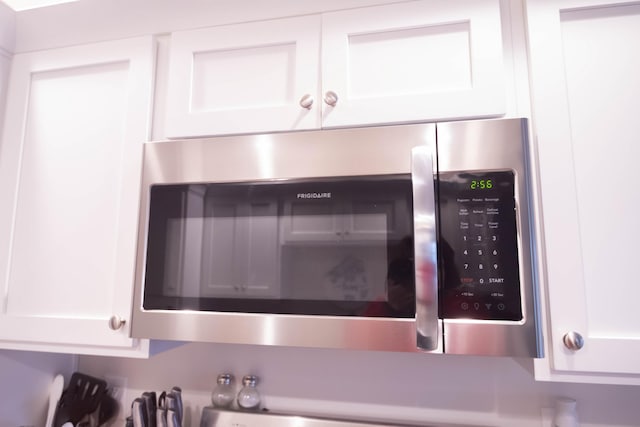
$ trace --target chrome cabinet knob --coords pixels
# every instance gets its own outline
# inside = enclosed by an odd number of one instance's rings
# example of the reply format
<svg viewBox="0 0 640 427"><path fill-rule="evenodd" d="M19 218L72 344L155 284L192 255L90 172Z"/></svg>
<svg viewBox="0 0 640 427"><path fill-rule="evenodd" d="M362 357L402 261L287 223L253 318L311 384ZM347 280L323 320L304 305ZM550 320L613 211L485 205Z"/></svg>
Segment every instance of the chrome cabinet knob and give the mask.
<svg viewBox="0 0 640 427"><path fill-rule="evenodd" d="M314 101L313 96L309 94L305 94L300 100L299 102L300 106L306 109L310 110L312 106Z"/></svg>
<svg viewBox="0 0 640 427"><path fill-rule="evenodd" d="M324 97L324 101L327 105L334 106L336 105L338 100L338 96L335 92L331 91L327 91Z"/></svg>
<svg viewBox="0 0 640 427"><path fill-rule="evenodd" d="M125 320L116 315L113 315L109 320L109 328L115 331L115 330L119 330L125 324Z"/></svg>
<svg viewBox="0 0 640 427"><path fill-rule="evenodd" d="M566 347L567 348L574 351L580 350L584 345L584 339L580 333L574 331L566 333L563 337L563 342Z"/></svg>

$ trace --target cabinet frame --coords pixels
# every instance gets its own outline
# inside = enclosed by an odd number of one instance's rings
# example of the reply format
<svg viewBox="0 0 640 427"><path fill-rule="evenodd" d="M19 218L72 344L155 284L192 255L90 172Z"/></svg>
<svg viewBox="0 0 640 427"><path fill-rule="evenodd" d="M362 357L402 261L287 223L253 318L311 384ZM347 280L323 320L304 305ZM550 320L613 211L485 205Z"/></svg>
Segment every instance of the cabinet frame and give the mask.
<svg viewBox="0 0 640 427"><path fill-rule="evenodd" d="M195 137L354 126L389 123L399 123L504 116L507 108L507 80L503 45L501 0L460 0L453 4L445 0L422 0L356 8L308 15L174 32L170 35L168 67L169 71L165 118L160 126L168 138ZM268 88L256 97L263 102L258 102L241 86L247 67L238 64L251 64L266 75L283 66L277 59L263 60L261 50L294 44L295 58L287 73L289 95L283 100L277 89ZM369 54L353 56L350 43L351 38L384 38L392 34L390 45L384 44L380 57L400 52L393 64L405 60L409 65L402 71L402 65L394 65L388 74L396 76L397 85L390 79L373 79L362 84L363 93L353 97L351 71L358 67L360 76L373 75L380 63ZM427 88L414 91L406 81L415 81L417 72L413 72L410 79L402 72L415 69L410 64L419 65L420 70L438 69ZM214 76L228 76L230 86L239 92L237 105L224 106L224 98L234 98ZM232 73L217 72L216 67L225 63L227 54L247 57L229 62L238 70ZM421 40L417 44L441 58L422 57L409 49L415 49L417 37ZM272 78L272 85L279 88L283 83L280 74ZM332 106L326 95L332 92L337 95L337 102ZM251 73L248 86L255 86L258 77ZM382 48L375 42L365 49L377 51ZM452 74L457 74L450 86L444 87ZM440 67L432 66L435 62L445 64ZM207 102L197 101L202 94ZM397 36L401 43L393 43ZM383 82L392 82L383 88Z"/></svg>

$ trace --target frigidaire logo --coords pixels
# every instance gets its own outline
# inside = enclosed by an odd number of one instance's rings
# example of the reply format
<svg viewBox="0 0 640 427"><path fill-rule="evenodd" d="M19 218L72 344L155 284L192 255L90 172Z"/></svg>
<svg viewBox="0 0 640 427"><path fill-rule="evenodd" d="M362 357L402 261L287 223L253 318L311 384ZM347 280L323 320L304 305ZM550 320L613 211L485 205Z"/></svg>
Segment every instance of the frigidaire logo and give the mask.
<svg viewBox="0 0 640 427"><path fill-rule="evenodd" d="M329 192L315 193L317 192L312 192L308 193L298 193L297 196L298 199L326 199L331 198L331 193Z"/></svg>

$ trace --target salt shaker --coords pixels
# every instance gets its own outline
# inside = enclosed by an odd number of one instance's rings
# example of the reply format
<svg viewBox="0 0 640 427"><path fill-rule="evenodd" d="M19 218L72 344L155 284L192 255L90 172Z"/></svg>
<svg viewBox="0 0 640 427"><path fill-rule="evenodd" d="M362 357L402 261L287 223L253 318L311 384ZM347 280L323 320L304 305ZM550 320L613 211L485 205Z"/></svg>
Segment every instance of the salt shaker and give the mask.
<svg viewBox="0 0 640 427"><path fill-rule="evenodd" d="M234 400L235 396L234 388L232 384L233 380L233 375L229 374L220 374L217 378L217 384L212 393L211 398L213 405L220 408L226 408L230 407Z"/></svg>
<svg viewBox="0 0 640 427"><path fill-rule="evenodd" d="M579 427L579 423L576 411L576 401L572 399L566 398L561 398L556 401L555 409L555 413L553 423L553 427Z"/></svg>
<svg viewBox="0 0 640 427"><path fill-rule="evenodd" d="M256 387L258 379L257 376L251 375L244 376L242 381L243 385L237 396L237 402L240 409L249 410L258 410L260 406L260 395Z"/></svg>

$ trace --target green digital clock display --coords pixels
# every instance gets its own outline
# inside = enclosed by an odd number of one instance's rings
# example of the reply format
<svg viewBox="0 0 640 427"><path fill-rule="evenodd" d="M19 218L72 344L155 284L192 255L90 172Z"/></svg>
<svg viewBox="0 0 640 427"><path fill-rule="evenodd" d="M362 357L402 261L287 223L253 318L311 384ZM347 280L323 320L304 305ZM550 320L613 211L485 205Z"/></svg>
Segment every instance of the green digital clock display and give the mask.
<svg viewBox="0 0 640 427"><path fill-rule="evenodd" d="M494 187L494 183L492 179L475 179L470 181L469 189L473 190L491 189Z"/></svg>

